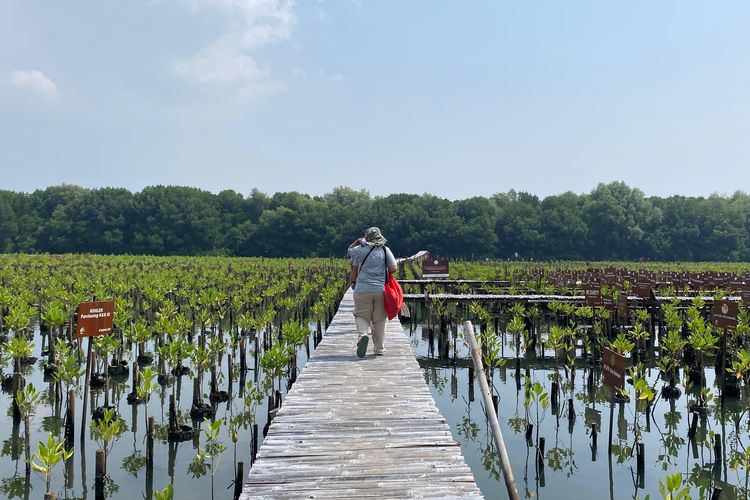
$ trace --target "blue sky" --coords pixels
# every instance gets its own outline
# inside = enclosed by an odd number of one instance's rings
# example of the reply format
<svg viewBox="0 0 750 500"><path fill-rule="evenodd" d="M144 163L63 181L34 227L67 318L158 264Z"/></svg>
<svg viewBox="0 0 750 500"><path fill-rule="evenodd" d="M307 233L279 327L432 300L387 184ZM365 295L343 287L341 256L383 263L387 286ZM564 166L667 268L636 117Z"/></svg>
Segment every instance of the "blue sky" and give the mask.
<svg viewBox="0 0 750 500"><path fill-rule="evenodd" d="M320 195L341 184L380 195L396 192L430 193L453 199L521 189L541 196L567 191L588 192L600 182L622 180L650 195L732 193L750 186L750 1L660 1L470 1L312 0L292 2L272 0L4 0L0 12L0 189L28 191L66 182L90 187L117 186L137 190L152 184L190 185L213 191L233 189L247 195L253 187L268 193L294 190Z"/></svg>

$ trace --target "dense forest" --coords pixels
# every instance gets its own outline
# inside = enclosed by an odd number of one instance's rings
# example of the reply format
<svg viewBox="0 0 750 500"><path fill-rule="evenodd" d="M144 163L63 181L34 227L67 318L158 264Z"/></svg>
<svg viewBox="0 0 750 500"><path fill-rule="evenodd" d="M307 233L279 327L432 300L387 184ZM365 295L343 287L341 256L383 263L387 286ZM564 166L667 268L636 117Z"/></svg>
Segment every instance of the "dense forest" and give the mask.
<svg viewBox="0 0 750 500"><path fill-rule="evenodd" d="M185 255L292 256L342 256L348 243L373 224L381 227L396 255L407 255L422 249L453 258L516 258L520 259L750 261L750 196L739 191L731 196L687 197L647 197L640 191L620 182L601 184L588 194L565 193L541 198L528 193L512 191L487 197L476 197L453 201L426 194L396 194L377 198L342 186L321 197L286 191L269 196L255 189L248 196L229 190L216 194L190 187L152 186L135 193L119 188L88 189L66 184L28 193L0 190L0 252Z"/></svg>

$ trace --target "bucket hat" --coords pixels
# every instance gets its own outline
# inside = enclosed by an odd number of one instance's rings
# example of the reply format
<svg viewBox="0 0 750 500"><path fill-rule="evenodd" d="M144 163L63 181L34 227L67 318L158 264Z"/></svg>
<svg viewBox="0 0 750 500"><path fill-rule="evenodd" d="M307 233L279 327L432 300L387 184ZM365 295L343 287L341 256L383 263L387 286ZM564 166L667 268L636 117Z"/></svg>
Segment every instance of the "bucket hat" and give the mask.
<svg viewBox="0 0 750 500"><path fill-rule="evenodd" d="M387 241L383 235L378 227L371 227L366 230L365 234L365 238L366 242L372 244L376 246L384 246Z"/></svg>

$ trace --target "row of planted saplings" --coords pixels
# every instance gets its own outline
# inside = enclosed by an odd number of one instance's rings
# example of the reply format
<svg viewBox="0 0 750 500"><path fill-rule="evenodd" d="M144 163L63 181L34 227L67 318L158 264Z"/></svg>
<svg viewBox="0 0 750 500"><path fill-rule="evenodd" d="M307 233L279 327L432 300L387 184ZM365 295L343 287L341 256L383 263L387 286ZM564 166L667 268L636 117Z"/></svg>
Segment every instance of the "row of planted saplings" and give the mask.
<svg viewBox="0 0 750 500"><path fill-rule="evenodd" d="M222 335L206 329L198 336L198 346L191 344L192 331L185 332L187 320L180 314L169 315L160 308L157 325L163 333L156 336L156 349L158 356L158 371L147 368L141 372L135 362L133 373L133 390L128 396L128 403L133 404L145 403L155 388L154 378L164 386L172 385L168 437L170 441L189 439L195 434L194 427L181 426L174 388L188 370L182 362L190 358L199 375L194 379L194 394L191 416L193 420L214 415L216 403L228 399L229 393L218 390L216 368L226 347ZM80 363L80 354L67 347L61 325L44 328L42 350L49 358L44 368L45 375L54 380L54 403L59 413L63 384L68 398L65 425L66 446L73 444L75 400L73 388L79 386L80 378L84 376L93 388L104 387L104 405L94 408L92 415L94 424L102 427L101 434L106 437L116 434L119 420L113 413L114 409L109 403L109 378L122 381L128 377L128 365L122 353L137 345L137 360L143 366L151 364L155 356L144 348L154 332L144 321L136 321L124 328L118 328L114 336L97 338L94 342L93 369L90 377L86 377ZM240 347L240 393L243 389L246 370L246 340L252 335L255 340L255 379L257 383L259 359L268 373L273 373L280 380L282 376L296 368L296 349L307 337L307 329L296 323L290 323L284 329L283 341L271 346L270 327L263 330L264 344L270 347L259 357L257 324L272 323L273 310L254 319L246 314L238 318L237 325L242 331L233 330L230 336L233 352ZM14 416L27 422L36 405L35 390L31 384L24 389L23 368L37 361L32 355L34 346L29 339L32 310L28 308L25 315L17 314L18 308L11 308L7 323L14 334L4 349L14 360L14 373L3 378L4 385L14 392ZM199 400L205 371L211 372L210 404ZM149 454L152 458L154 424L147 415ZM97 469L101 478L105 478L107 441L103 446L104 456ZM330 292L326 299L315 304L313 310L331 309ZM232 354L228 358L230 389L232 379ZM26 438L26 457L29 458L29 440ZM48 451L43 452L40 447L40 456L50 456ZM253 440L257 450L257 431ZM27 460L27 474L32 463ZM85 418L82 422L82 441L85 422ZM147 471L153 462L149 457Z"/></svg>
<svg viewBox="0 0 750 500"><path fill-rule="evenodd" d="M719 378L720 397L738 395L740 380L747 382L750 375L750 352L747 348L748 310L741 308L737 329L728 330L713 329L710 322L710 309L697 297L689 307L683 309L678 302L664 304L658 311L632 310L631 324L626 327L617 326L606 336L604 324L611 316L606 310L577 306L571 303L553 302L548 306L552 328L537 337L534 333L540 313L538 308L515 304L508 309L512 319L506 323L507 332L512 334L516 348L516 389L521 390L520 352L535 355L537 361L544 358L545 347L553 350L554 372L548 393L540 384L526 383L525 400L551 405L554 414L559 415L560 387L572 387L577 359L583 359L591 366L598 365L601 355L601 346L607 346L631 359L629 382L635 389L636 401L645 402L647 414L658 388L646 383L645 363L658 367L663 384L658 393L663 398L673 400L681 396L681 390L676 387L681 363L687 367L682 383L690 397L686 399L687 408L694 415L687 436L694 440L698 418L706 414L712 393L705 385L704 369L708 360L713 359ZM471 303L468 313L479 319L481 344L490 382L495 367L504 365L503 344L490 326L493 319L486 308L478 303ZM433 298L434 323L441 322L440 332L446 331L446 306ZM638 454L639 471L644 466L643 445L638 441L633 448ZM569 421L575 418L572 394L567 397ZM621 404L630 400L625 391L617 391L614 396ZM530 364L534 360L527 360L525 379L530 382ZM589 389L593 391L594 377L588 376ZM534 342L538 337L542 345L538 353ZM526 434L529 439L534 425L530 422ZM566 381L560 376L559 361L561 361ZM714 443L714 455L721 456L716 446L721 436ZM543 439L537 449L543 457ZM592 439L596 441L597 429L592 428ZM577 349L582 350L582 356L578 358ZM470 367L469 374L471 387L472 371ZM495 315L496 331L498 319Z"/></svg>

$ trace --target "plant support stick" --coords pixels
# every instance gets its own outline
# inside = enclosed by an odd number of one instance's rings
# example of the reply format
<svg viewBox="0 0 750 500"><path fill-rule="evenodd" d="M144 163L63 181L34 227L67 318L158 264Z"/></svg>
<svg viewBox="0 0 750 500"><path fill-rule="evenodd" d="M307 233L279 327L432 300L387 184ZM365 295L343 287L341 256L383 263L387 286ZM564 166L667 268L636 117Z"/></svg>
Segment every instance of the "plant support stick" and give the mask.
<svg viewBox="0 0 750 500"><path fill-rule="evenodd" d="M516 486L503 438L494 407L492 397L484 372L481 357L481 352L475 338L472 324L469 320L464 323L464 329L467 335L469 341L470 349L477 377L479 381L485 408L490 424L500 460L504 478L508 494L511 500L519 500L519 495Z"/></svg>

